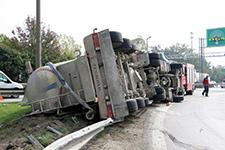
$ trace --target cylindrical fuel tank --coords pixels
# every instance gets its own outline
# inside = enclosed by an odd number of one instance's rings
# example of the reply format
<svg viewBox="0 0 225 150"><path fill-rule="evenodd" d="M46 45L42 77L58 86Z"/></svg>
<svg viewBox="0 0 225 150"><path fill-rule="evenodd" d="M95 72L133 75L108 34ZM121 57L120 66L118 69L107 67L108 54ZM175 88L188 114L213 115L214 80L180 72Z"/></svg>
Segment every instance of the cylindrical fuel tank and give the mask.
<svg viewBox="0 0 225 150"><path fill-rule="evenodd" d="M31 104L32 104L33 111L40 111L42 112L56 109L60 107L60 98L62 87L62 86L57 77L48 66L43 66L45 67L41 67L34 71L30 76L28 80L27 86L25 92L25 100Z"/></svg>

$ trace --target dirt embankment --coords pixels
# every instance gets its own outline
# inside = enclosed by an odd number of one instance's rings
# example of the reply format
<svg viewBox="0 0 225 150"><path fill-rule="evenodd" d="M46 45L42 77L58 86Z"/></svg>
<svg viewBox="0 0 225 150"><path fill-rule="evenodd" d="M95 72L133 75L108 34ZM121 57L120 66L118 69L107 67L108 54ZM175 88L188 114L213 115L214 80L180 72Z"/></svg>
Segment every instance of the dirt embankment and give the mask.
<svg viewBox="0 0 225 150"><path fill-rule="evenodd" d="M35 116L25 117L17 121L11 123L2 127L0 127L0 150L6 150L4 149L15 150L35 150L38 148L34 146L33 146L27 137L32 134L44 147L61 137L55 133L52 132L47 129L48 126L52 127L63 134L63 136L70 133L80 129L94 122L88 122L80 117L80 116L75 117L75 120L71 118L75 116L73 115L69 115L57 117L53 115L37 115L39 116Z"/></svg>
<svg viewBox="0 0 225 150"><path fill-rule="evenodd" d="M36 150L37 148L32 145L28 139L27 136L32 134L44 147L56 140L61 137L60 136L47 130L47 126L50 126L59 131L65 135L78 130L95 122L88 122L80 116L76 117L75 121L71 118L75 115L69 115L58 117L50 115L40 115L38 116L26 117L15 122L11 124L0 128L0 150L6 150L4 149L15 150ZM82 150L146 150L152 150L152 131L153 131L152 127L154 123L154 118L158 113L154 107L147 107L133 114L128 117L122 122L113 125L106 128L103 132L98 135L83 147Z"/></svg>

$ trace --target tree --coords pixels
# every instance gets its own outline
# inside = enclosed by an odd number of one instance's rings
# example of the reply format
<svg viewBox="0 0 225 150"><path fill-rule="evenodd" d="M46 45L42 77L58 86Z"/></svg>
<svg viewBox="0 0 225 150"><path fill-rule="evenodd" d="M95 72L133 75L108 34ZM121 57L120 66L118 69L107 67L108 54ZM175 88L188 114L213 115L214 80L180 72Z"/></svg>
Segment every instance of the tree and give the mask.
<svg viewBox="0 0 225 150"><path fill-rule="evenodd" d="M24 72L25 68L26 67L22 64L26 63L23 61L25 60L23 55L19 52L1 43L0 46L0 70L1 70L7 74L10 78L16 81L20 80L22 81L26 79L27 77L26 73ZM21 75L21 79L20 77Z"/></svg>
<svg viewBox="0 0 225 150"><path fill-rule="evenodd" d="M13 79L18 79L18 75L22 75L22 80L26 82L27 76L25 70L25 62L30 61L33 67L35 63L36 37L36 23L35 18L28 17L25 21L25 27L18 27L14 30L12 32L14 36L11 39L1 33L0 38L0 65L1 69ZM74 58L76 56L73 53L80 51L81 46L75 43L72 37L63 36L65 37L60 42L60 37L59 35L42 24L41 32L42 44L42 63L45 64L48 62L56 63Z"/></svg>
<svg viewBox="0 0 225 150"><path fill-rule="evenodd" d="M67 59L73 59L80 55L81 54L80 49L81 49L81 45L76 44L75 40L70 36L64 35L60 35L58 39L59 40L60 48L66 60Z"/></svg>
<svg viewBox="0 0 225 150"><path fill-rule="evenodd" d="M48 62L56 63L58 62L65 61L69 59L74 58L72 55L72 57L70 56L73 51L74 53L74 49L79 52L81 47L77 44L75 42L72 37L67 37L63 38L68 40L66 42L62 42L60 43L60 36L55 32L51 30L42 24L41 31L42 54L42 63L45 64ZM35 60L36 40L36 23L35 18L28 17L25 22L25 27L23 28L21 27L17 27L15 31L13 31L14 36L13 39L14 41L18 41L18 42L20 46L20 51L28 54L30 60L33 65L35 64ZM60 45L60 44L62 44L64 45ZM72 47L74 46L75 48Z"/></svg>
<svg viewBox="0 0 225 150"><path fill-rule="evenodd" d="M25 22L25 26L24 28L20 27L17 27L15 31L13 29L12 34L13 32L14 36L12 39L15 41L18 41L20 48L16 49L19 51L25 53L27 53L31 62L33 65L34 67L35 62L34 55L35 57L36 43L36 25L35 18L28 17ZM58 60L55 60L57 55L60 56L59 53L59 44L57 40L57 34L49 29L46 30L45 27L42 26L41 32L42 44L42 58L43 64L44 64L49 61L57 62L56 61Z"/></svg>
<svg viewBox="0 0 225 150"><path fill-rule="evenodd" d="M200 72L199 58L198 54L193 51L194 50L190 48L189 49L187 45L183 44L181 44L177 43L177 44L171 46L167 48L163 49L159 46L155 46L151 48L153 52L163 52L168 59L171 60L179 62L190 63L194 65L195 65L195 69L199 72ZM204 65L203 72L205 73L209 73L210 71L210 63L205 60L207 59L203 59L203 67Z"/></svg>
<svg viewBox="0 0 225 150"><path fill-rule="evenodd" d="M209 73L211 81L212 80L217 82L221 82L224 78L225 80L225 70L224 66L215 66L217 67L212 67L212 68Z"/></svg>

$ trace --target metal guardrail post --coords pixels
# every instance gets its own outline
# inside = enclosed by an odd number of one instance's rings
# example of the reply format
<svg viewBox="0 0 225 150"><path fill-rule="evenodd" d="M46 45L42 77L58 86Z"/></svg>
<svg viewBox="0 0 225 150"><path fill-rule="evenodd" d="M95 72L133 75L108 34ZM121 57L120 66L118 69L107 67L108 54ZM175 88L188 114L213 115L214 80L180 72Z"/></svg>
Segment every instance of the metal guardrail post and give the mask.
<svg viewBox="0 0 225 150"><path fill-rule="evenodd" d="M80 130L65 136L59 139L48 146L43 150L63 150L72 149L77 150L81 148L92 138L97 134L103 130L105 129L103 128L110 124L114 122L113 121L111 118L106 119L108 120L101 121L99 122L86 127Z"/></svg>
<svg viewBox="0 0 225 150"><path fill-rule="evenodd" d="M23 89L19 90L21 89L0 89L0 95L10 95L17 94L15 95L19 94L17 95L23 95L24 94L24 90Z"/></svg>

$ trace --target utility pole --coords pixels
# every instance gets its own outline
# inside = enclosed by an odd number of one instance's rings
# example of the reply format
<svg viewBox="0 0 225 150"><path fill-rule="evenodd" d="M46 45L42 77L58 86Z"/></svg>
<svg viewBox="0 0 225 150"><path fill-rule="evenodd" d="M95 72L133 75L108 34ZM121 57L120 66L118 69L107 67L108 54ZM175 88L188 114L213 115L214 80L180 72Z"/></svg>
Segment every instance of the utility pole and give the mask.
<svg viewBox="0 0 225 150"><path fill-rule="evenodd" d="M41 59L41 53L42 49L41 44L41 25L40 21L41 15L41 4L40 0L36 0L36 45L37 45L36 49L37 47L36 51L35 64L36 66L34 67L38 68L41 67L42 64Z"/></svg>
<svg viewBox="0 0 225 150"><path fill-rule="evenodd" d="M201 75L200 73L200 79L203 80L203 78L204 78L202 73L204 72L204 67L205 53L204 51L205 47L205 39L203 38L199 38L199 66Z"/></svg>
<svg viewBox="0 0 225 150"><path fill-rule="evenodd" d="M190 35L191 43L191 50L193 50L193 32L190 32L191 37Z"/></svg>
<svg viewBox="0 0 225 150"><path fill-rule="evenodd" d="M151 37L150 35L146 40L146 49L148 52L148 41Z"/></svg>

